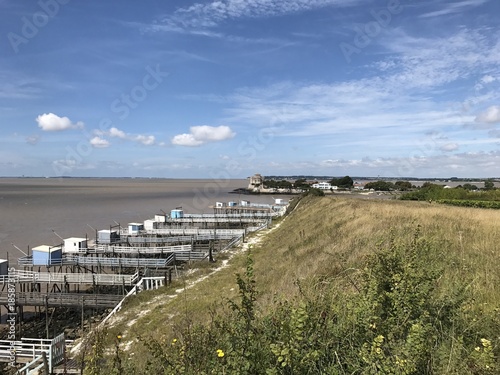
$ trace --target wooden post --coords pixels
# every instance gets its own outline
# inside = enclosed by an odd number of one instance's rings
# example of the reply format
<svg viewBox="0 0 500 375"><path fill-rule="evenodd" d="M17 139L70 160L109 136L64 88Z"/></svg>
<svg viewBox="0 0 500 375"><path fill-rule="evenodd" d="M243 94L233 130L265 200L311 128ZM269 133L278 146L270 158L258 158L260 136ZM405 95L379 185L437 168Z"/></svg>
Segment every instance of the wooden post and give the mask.
<svg viewBox="0 0 500 375"><path fill-rule="evenodd" d="M213 253L213 242L211 241L209 241L209 262L213 263L214 262Z"/></svg>
<svg viewBox="0 0 500 375"><path fill-rule="evenodd" d="M82 334L83 336L84 328L84 301L82 296L81 311L81 326Z"/></svg>
<svg viewBox="0 0 500 375"><path fill-rule="evenodd" d="M23 335L23 325L24 311L23 306L19 306L19 334L21 338Z"/></svg>
<svg viewBox="0 0 500 375"><path fill-rule="evenodd" d="M45 309L46 327L46 339L49 339L49 328L48 311L48 295L46 295L45 298Z"/></svg>
<svg viewBox="0 0 500 375"><path fill-rule="evenodd" d="M44 374L49 375L50 375L50 372L48 364L47 357L45 352L42 352L42 354Z"/></svg>

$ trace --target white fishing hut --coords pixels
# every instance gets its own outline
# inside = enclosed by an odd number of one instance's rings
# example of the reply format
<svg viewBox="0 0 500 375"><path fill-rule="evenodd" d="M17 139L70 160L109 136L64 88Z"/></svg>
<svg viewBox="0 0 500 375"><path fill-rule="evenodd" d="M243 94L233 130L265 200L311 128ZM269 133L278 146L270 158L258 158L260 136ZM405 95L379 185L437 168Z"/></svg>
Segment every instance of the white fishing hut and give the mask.
<svg viewBox="0 0 500 375"><path fill-rule="evenodd" d="M77 253L85 250L88 246L88 242L86 238L71 237L71 238L64 239L63 253Z"/></svg>

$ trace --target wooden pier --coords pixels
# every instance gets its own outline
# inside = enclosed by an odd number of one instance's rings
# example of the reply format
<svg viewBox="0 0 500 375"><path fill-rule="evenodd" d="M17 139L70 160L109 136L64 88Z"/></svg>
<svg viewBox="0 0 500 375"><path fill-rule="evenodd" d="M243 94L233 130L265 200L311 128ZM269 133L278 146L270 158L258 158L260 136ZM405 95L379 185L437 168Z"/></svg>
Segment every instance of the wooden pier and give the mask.
<svg viewBox="0 0 500 375"><path fill-rule="evenodd" d="M26 256L18 259L18 264L23 270L9 270L7 275L0 275L0 305L17 314L18 329L22 332L22 323L25 307L31 306L40 317L43 309L45 314L47 338L49 334L50 309L53 315L57 308L69 308L81 310L82 330L85 312L113 308L102 324L120 309L125 298L145 290L156 289L172 281L172 271L184 263L194 261L214 261L214 253L228 249L245 240L248 234L267 227L273 218L284 214L286 205L245 204L238 205L215 205L213 214L186 214L181 217L158 216L142 223L129 223L128 228L123 228L118 224L97 232L95 240L73 237L65 240L64 245L54 247L42 245ZM18 356L18 363L29 362L20 373L31 373L47 366L41 359L50 355L49 372L55 372L55 365L61 362L60 348L64 346L64 334L52 340L23 339L14 343ZM0 341L0 361L4 361L7 355L5 348L6 343Z"/></svg>
<svg viewBox="0 0 500 375"><path fill-rule="evenodd" d="M98 244L93 248L85 249L80 252L80 254L118 254L141 255L165 254L169 255L173 253L191 251L193 250L193 246L191 244L187 245L165 246L159 246L155 247L147 246L130 246L120 245L102 244Z"/></svg>
<svg viewBox="0 0 500 375"><path fill-rule="evenodd" d="M16 292L16 306L38 306L53 307L98 308L113 308L123 299L123 295L105 294L75 293L57 293L35 292ZM8 293L3 290L0 294L0 305L8 305L9 302Z"/></svg>
<svg viewBox="0 0 500 375"><path fill-rule="evenodd" d="M62 273L40 272L26 271L20 270L16 270L7 275L0 276L0 284L15 283L50 283L73 284L103 285L118 286L132 286L136 284L139 279L139 273L137 272L132 275L114 274L79 273Z"/></svg>
<svg viewBox="0 0 500 375"><path fill-rule="evenodd" d="M45 265L41 265L33 264L33 256L28 256L17 259L20 266L91 266L102 267L125 268L151 268L156 269L163 268L167 268L175 264L176 258L176 254L170 254L166 257L157 259L151 258L127 258L105 257L94 256L92 257L81 256L69 254L64 254L61 259L51 259L50 262Z"/></svg>
<svg viewBox="0 0 500 375"><path fill-rule="evenodd" d="M173 236L206 236L202 239L206 240L213 239L229 239L246 234L246 229L211 229L189 228L158 228L156 229L144 230L144 234L150 235ZM120 236L125 236L130 235L128 229L120 229ZM132 240L136 239L141 238L142 235L138 235L129 237L128 240Z"/></svg>

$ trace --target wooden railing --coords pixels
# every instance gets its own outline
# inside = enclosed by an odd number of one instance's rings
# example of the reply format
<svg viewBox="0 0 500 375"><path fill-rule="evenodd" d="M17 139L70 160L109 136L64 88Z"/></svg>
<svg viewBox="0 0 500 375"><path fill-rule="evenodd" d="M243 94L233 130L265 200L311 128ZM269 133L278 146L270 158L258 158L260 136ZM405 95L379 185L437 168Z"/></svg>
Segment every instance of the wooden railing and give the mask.
<svg viewBox="0 0 500 375"><path fill-rule="evenodd" d="M161 259L143 258L119 258L97 257L90 257L68 254L64 254L60 259L53 259L47 260L47 264L42 265L71 265L92 266L115 267L130 267L134 268L139 267L164 268L169 266L175 262L175 255L171 254L165 258ZM33 256L27 256L18 259L18 264L22 266L33 266Z"/></svg>
<svg viewBox="0 0 500 375"><path fill-rule="evenodd" d="M104 308L115 307L116 305L123 297L122 295L106 294L74 293L55 293L33 292L15 292L15 304L21 306L26 306L69 307L87 307ZM0 304L7 305L9 302L8 293L5 291L0 292Z"/></svg>
<svg viewBox="0 0 500 375"><path fill-rule="evenodd" d="M124 285L129 286L133 285L137 282L139 275L138 271L132 275L114 274L79 273L61 273L37 272L20 270L10 271L8 275L0 275L0 284L11 283L46 283L79 284L106 285Z"/></svg>

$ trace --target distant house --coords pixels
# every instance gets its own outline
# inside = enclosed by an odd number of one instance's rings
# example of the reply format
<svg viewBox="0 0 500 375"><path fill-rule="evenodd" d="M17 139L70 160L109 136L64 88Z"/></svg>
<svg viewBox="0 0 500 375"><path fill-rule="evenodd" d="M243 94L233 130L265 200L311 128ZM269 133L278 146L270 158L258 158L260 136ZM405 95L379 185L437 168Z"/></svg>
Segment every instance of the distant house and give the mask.
<svg viewBox="0 0 500 375"><path fill-rule="evenodd" d="M322 190L336 190L339 188L336 186L332 186L330 183L326 182L319 182L314 184L313 183L312 187L315 188Z"/></svg>

